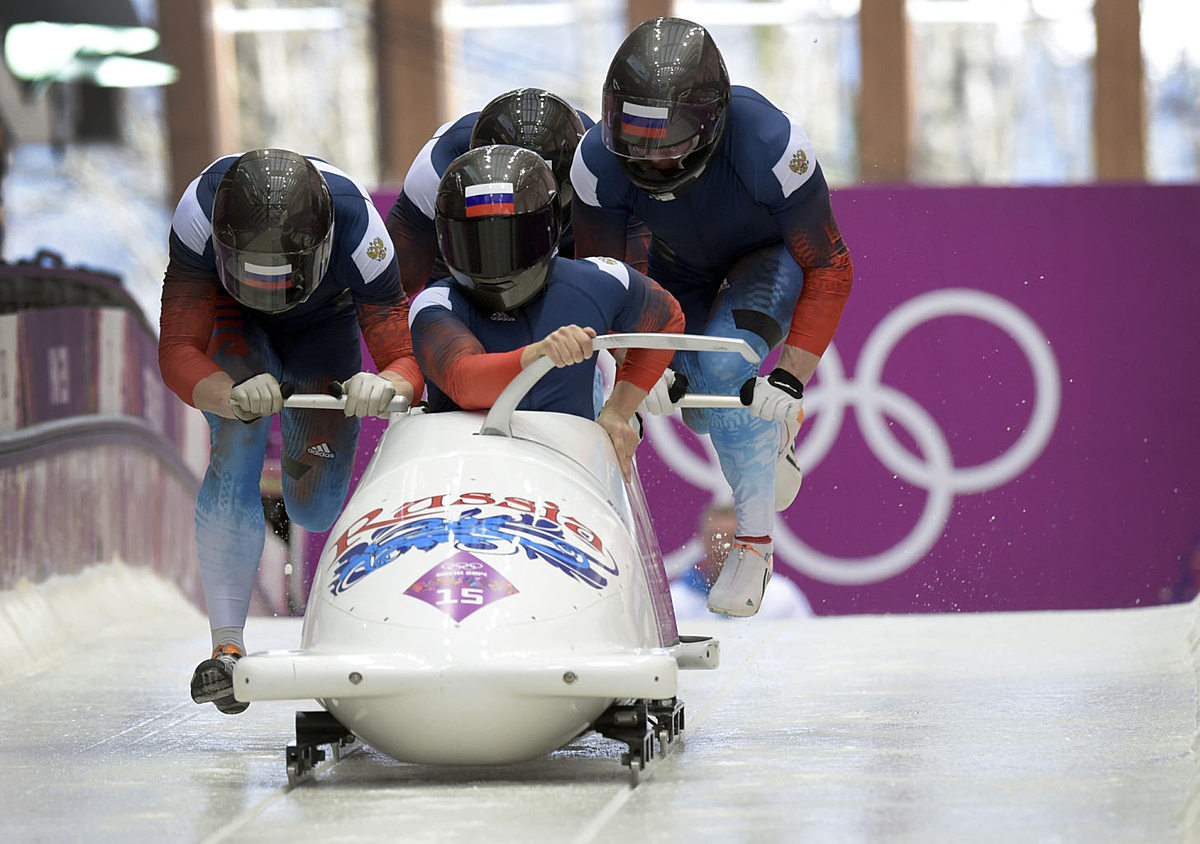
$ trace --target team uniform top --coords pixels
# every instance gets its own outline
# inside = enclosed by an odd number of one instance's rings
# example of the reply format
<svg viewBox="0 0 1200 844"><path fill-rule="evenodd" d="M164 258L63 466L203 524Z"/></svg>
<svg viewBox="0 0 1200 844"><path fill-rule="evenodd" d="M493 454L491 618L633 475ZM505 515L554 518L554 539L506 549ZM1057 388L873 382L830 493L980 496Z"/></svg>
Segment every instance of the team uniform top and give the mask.
<svg viewBox="0 0 1200 844"><path fill-rule="evenodd" d="M623 255L625 222L631 215L643 220L654 234L651 274L672 292L719 286L732 265L745 254L782 242L804 271L803 289L794 311L788 343L820 356L831 340L852 283L852 264L831 211L828 187L806 132L788 116L751 88L732 86L724 133L701 178L678 198L656 198L636 188L621 168L615 155L605 148L599 129L590 130L578 146L570 174L576 197L574 212L579 248L588 254Z"/></svg>
<svg viewBox="0 0 1200 844"><path fill-rule="evenodd" d="M405 289L411 297L429 280L446 277L446 272L438 251L434 221L436 192L442 176L452 161L470 149L470 139L479 115L478 110L443 125L417 154L405 178L403 188L386 217L386 226L397 246ZM573 234L569 226L560 236L559 251L564 257L574 257ZM585 128L591 128L595 123L585 112L575 110Z"/></svg>
<svg viewBox="0 0 1200 844"><path fill-rule="evenodd" d="M365 188L329 163L309 157L328 184L334 208L333 248L327 273L307 301L276 315L241 309L254 317L270 337L277 332L294 334L355 307L361 331L378 369L393 371L412 383L419 396L423 382L413 357L407 319L407 301L400 282L398 267L385 227ZM159 353L165 383L189 405L197 382L221 369L209 356L217 307L240 307L223 289L217 277L211 217L217 186L238 155L219 158L189 185L178 204L169 236L169 264L164 278ZM313 357L319 357L325 350L312 348Z"/></svg>
<svg viewBox="0 0 1200 844"><path fill-rule="evenodd" d="M524 305L508 313L489 313L473 307L449 278L434 282L415 297L409 314L416 357L427 377L427 396L431 411L488 409L512 378L521 371L520 359L523 348L567 324L594 328L598 336L613 332L680 332L684 321L677 302L652 280L625 264L609 258L574 260L557 257L552 262L544 290ZM555 369L540 380L524 398L518 408L563 412L594 420L593 385L596 355L579 364ZM629 349L617 376L649 391L670 360L672 350Z"/></svg>

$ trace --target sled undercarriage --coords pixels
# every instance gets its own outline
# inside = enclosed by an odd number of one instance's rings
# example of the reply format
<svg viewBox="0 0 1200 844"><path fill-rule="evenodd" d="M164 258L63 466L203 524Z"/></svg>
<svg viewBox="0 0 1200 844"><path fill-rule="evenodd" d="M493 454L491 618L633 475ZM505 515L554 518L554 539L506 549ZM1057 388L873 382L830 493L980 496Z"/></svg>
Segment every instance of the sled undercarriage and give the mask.
<svg viewBox="0 0 1200 844"><path fill-rule="evenodd" d="M685 724L684 703L676 698L654 700L627 700L615 702L596 719L589 729L610 740L623 743L628 749L620 754L620 764L629 770L631 786L638 786L641 773L655 756L654 740L658 739L658 753L664 754L670 744L683 732ZM328 711L297 711L295 722L296 740L285 749L285 759L289 786L295 787L327 758L324 746L329 745L334 761L340 760L343 749L356 742L356 737Z"/></svg>

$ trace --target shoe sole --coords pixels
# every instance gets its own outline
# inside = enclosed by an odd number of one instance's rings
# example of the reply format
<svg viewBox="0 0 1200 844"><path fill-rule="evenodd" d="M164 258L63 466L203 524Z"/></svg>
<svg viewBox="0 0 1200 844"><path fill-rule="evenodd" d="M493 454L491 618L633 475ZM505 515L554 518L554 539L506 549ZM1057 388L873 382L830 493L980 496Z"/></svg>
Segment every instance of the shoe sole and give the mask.
<svg viewBox="0 0 1200 844"><path fill-rule="evenodd" d="M238 701L233 693L232 678L225 673L224 665L217 660L209 660L197 667L191 686L191 697L196 704L211 703L224 714L238 714L248 709L249 703Z"/></svg>

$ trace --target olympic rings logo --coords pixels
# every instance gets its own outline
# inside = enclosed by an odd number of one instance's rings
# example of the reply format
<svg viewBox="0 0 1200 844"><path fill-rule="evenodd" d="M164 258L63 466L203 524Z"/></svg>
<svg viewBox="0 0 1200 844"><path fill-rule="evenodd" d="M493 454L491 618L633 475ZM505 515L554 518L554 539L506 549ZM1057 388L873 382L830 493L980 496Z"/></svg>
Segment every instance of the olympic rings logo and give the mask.
<svg viewBox="0 0 1200 844"><path fill-rule="evenodd" d="M910 533L883 553L857 558L834 557L815 550L795 535L781 517L776 524L775 547L782 559L813 578L836 585L855 585L879 582L898 575L920 560L937 542L947 526L955 495L994 489L1018 477L1042 453L1056 425L1061 403L1061 384L1058 366L1045 335L1022 310L1000 297L977 290L950 288L919 295L891 311L872 331L863 346L855 379L849 381L837 350L831 345L820 363L818 383L805 393L806 434L796 452L797 461L807 474L825 457L838 437L848 408L853 408L865 440L877 460L898 477L928 492L924 509ZM1030 364L1035 382L1034 408L1025 430L1007 450L979 466L955 467L946 436L932 416L911 397L880 381L887 358L905 335L926 321L945 316L965 316L984 320L1000 328L1018 345ZM708 456L700 460L667 417L644 417L655 450L682 479L713 494L714 498L728 500L730 493L708 437L699 438ZM899 442L889 429L888 418L905 428L920 451L923 460Z"/></svg>

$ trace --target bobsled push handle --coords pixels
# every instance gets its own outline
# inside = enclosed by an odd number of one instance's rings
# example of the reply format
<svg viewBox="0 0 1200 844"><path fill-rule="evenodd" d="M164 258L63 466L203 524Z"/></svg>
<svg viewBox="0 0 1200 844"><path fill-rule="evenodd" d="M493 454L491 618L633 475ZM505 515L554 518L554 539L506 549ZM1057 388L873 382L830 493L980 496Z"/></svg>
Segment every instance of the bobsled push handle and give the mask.
<svg viewBox="0 0 1200 844"><path fill-rule="evenodd" d="M758 363L760 359L747 342L741 339L682 334L646 333L607 334L592 339L593 349L640 348L667 349L690 351L735 352L751 363ZM519 373L507 386L493 404L480 431L484 435L511 437L511 417L519 403L538 380L554 367L549 358L542 356ZM686 406L742 406L737 396L685 396L680 404Z"/></svg>
<svg viewBox="0 0 1200 844"><path fill-rule="evenodd" d="M292 408L345 410L346 398L314 393L315 394L294 394L284 400L284 406ZM409 400L403 396L396 396L388 406L388 410L393 413L407 411L409 407Z"/></svg>

